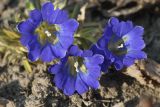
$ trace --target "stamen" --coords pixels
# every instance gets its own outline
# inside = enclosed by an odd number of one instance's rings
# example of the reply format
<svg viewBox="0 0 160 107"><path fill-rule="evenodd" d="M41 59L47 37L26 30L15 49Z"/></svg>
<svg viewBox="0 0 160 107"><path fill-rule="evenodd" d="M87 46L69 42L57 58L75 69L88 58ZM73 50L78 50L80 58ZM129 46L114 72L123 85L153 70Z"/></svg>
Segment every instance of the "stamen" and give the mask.
<svg viewBox="0 0 160 107"><path fill-rule="evenodd" d="M122 44L116 47L119 49L124 47L124 45Z"/></svg>
<svg viewBox="0 0 160 107"><path fill-rule="evenodd" d="M70 56L69 58L68 56L68 62L66 64L68 65L69 63L70 69L70 74L72 75L76 75L79 71L80 73L80 71L85 73L86 71L87 73L87 69L83 62L83 59L79 57L74 57Z"/></svg>
<svg viewBox="0 0 160 107"><path fill-rule="evenodd" d="M76 72L79 72L78 67L78 62L75 62L74 67L76 68Z"/></svg>
<svg viewBox="0 0 160 107"><path fill-rule="evenodd" d="M84 64L80 66L80 70L85 73L87 70L85 65Z"/></svg>
<svg viewBox="0 0 160 107"><path fill-rule="evenodd" d="M45 32L48 37L52 36L51 35L51 33L50 32L46 30Z"/></svg>

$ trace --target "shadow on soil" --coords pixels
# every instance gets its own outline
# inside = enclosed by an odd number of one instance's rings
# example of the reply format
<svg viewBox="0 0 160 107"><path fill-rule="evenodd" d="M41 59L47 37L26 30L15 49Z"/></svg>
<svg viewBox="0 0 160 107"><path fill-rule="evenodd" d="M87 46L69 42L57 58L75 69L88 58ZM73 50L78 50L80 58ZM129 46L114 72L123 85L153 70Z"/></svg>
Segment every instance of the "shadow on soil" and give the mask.
<svg viewBox="0 0 160 107"><path fill-rule="evenodd" d="M128 85L132 85L134 83L132 82L136 80L135 79L120 72L114 72L112 73L108 73L104 75L103 74L100 80L100 84L104 87L109 88L116 88L117 92L118 90L118 94L117 98L120 98L123 102L124 99L122 94L123 94L122 88L121 88L124 82L125 83Z"/></svg>
<svg viewBox="0 0 160 107"><path fill-rule="evenodd" d="M0 97L2 97L9 100L14 101L16 105L14 106L19 107L24 107L24 103L26 98L24 94L23 93L22 88L17 80L14 81L2 87L0 87ZM19 103L20 102L22 103Z"/></svg>

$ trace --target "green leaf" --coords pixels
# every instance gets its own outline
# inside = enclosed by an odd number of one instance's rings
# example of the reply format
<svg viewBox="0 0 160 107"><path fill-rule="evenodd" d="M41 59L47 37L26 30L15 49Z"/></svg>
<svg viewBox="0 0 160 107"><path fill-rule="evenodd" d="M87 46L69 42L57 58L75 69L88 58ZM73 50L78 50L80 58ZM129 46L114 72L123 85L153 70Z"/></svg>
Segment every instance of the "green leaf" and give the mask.
<svg viewBox="0 0 160 107"><path fill-rule="evenodd" d="M26 3L26 8L29 10L33 10L34 8L34 6L32 2L29 1L31 0L26 0L26 1L25 5Z"/></svg>
<svg viewBox="0 0 160 107"><path fill-rule="evenodd" d="M27 59L23 59L22 63L23 61L23 65L26 71L30 73L32 72L31 66L30 65Z"/></svg>
<svg viewBox="0 0 160 107"><path fill-rule="evenodd" d="M84 38L80 37L75 37L75 44L77 45L82 49L89 49L92 43L92 42Z"/></svg>
<svg viewBox="0 0 160 107"><path fill-rule="evenodd" d="M90 27L88 28L83 28L79 31L77 35L74 36L76 37L80 37L89 41L93 43L95 43L97 40L99 36L100 35L101 35L100 31L102 31L96 27Z"/></svg>
<svg viewBox="0 0 160 107"><path fill-rule="evenodd" d="M20 37L20 35L16 32L6 29L2 29L2 32L6 35L11 39L19 39Z"/></svg>
<svg viewBox="0 0 160 107"><path fill-rule="evenodd" d="M78 4L77 3L74 7L73 11L71 15L72 18L77 18L80 11L80 5Z"/></svg>
<svg viewBox="0 0 160 107"><path fill-rule="evenodd" d="M33 5L36 9L41 9L41 1L39 0L30 0Z"/></svg>

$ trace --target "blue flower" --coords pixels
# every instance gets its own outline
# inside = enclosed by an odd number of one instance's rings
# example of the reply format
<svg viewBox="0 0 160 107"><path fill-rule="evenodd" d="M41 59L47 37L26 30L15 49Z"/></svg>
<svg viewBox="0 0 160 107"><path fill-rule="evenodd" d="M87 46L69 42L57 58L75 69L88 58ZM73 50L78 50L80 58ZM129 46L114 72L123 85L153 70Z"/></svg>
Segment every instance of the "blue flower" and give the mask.
<svg viewBox="0 0 160 107"><path fill-rule="evenodd" d="M75 19L69 19L68 14L66 11L58 9L55 10L53 4L50 2L48 2L43 5L41 10L35 9L30 12L30 16L27 20L22 22L18 24L17 28L18 30L21 34L22 35L20 41L23 46L27 47L28 51L28 56L31 61L35 61L39 59L39 57L42 61L46 62L49 62L57 58L61 58L65 57L67 51L73 42L74 38L74 33L77 29L79 24L78 23Z"/></svg>
<svg viewBox="0 0 160 107"><path fill-rule="evenodd" d="M64 94L68 95L72 95L76 91L80 94L82 94L90 89L88 88L91 87L95 89L96 89L99 87L99 83L98 79L100 76L100 68L99 64L102 64L104 59L102 55L97 54L93 55L92 51L88 50L84 51L80 50L77 46L72 46L69 50L69 51L66 57L61 59L59 63L54 65L49 68L49 72L52 74L55 74L54 79L55 84L59 89L63 90Z"/></svg>
<svg viewBox="0 0 160 107"><path fill-rule="evenodd" d="M147 56L142 50L145 46L145 44L143 38L144 28L140 26L133 26L132 22L130 21L125 21L127 22L121 21L120 22L117 18L111 17L104 31L104 33L97 43L92 46L91 49L94 52L92 53L100 54L104 55L105 60L103 64L102 65L102 71L107 71L108 67L112 64L114 65L117 70L119 70L123 68L124 66L127 67L133 64L135 60L140 59L147 58Z"/></svg>
<svg viewBox="0 0 160 107"><path fill-rule="evenodd" d="M90 51L91 49L94 54L99 54L104 56L104 60L102 64L101 65L101 71L106 72L108 72L109 67L111 64L111 62L109 58L105 56L108 56L104 54L106 54L105 51L101 50L103 49L98 48L97 44L93 44L95 45L92 45Z"/></svg>

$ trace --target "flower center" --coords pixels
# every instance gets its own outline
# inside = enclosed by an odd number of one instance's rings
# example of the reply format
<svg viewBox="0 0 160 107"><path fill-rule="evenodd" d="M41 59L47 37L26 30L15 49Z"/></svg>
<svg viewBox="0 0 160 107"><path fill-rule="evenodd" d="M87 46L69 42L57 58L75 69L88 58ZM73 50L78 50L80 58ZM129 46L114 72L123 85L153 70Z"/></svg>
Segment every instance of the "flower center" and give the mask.
<svg viewBox="0 0 160 107"><path fill-rule="evenodd" d="M79 57L75 57L72 56L68 57L67 65L69 65L69 70L71 75L75 75L79 72L85 72L83 73L87 72L87 69L85 65L84 66L84 62L83 58Z"/></svg>
<svg viewBox="0 0 160 107"><path fill-rule="evenodd" d="M108 44L108 48L113 54L118 55L118 56L123 55L127 53L127 49L124 44L124 40L123 39L118 37L114 35L112 35L110 40Z"/></svg>
<svg viewBox="0 0 160 107"><path fill-rule="evenodd" d="M39 38L38 38L41 44L43 45L47 42L49 42L53 44L56 44L58 41L58 37L57 39L56 33L59 29L60 28L56 25L50 25L46 22L42 22L40 26L36 29L36 33L39 34Z"/></svg>

